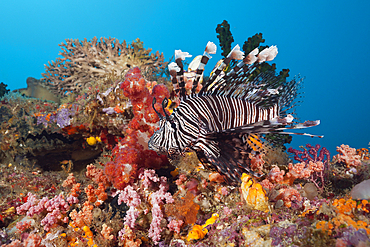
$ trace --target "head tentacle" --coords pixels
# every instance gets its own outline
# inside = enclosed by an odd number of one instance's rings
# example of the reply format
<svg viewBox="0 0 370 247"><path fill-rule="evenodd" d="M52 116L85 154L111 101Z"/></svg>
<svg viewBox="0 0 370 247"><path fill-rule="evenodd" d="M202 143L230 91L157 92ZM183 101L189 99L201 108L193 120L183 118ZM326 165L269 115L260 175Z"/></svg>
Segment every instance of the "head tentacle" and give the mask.
<svg viewBox="0 0 370 247"><path fill-rule="evenodd" d="M154 110L160 119L161 121L163 118L163 116L156 110L155 106L156 102L156 98L154 97L153 96L152 106Z"/></svg>

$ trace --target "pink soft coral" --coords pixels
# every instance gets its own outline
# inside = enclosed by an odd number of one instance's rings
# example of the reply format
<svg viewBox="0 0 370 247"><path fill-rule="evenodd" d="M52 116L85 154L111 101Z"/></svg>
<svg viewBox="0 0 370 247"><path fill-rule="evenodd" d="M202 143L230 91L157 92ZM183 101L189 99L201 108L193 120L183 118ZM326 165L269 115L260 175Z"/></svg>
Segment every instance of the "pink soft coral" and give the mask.
<svg viewBox="0 0 370 247"><path fill-rule="evenodd" d="M153 240L155 244L158 244L159 239L160 240L162 229L160 226L163 215L161 208L161 207L164 203L165 200L167 204L172 202L173 204L174 200L172 196L169 192L166 192L166 186L164 185L166 181L160 184L159 189L159 190L151 194L150 199L151 199L152 209L152 220L148 234L149 237ZM166 180L165 176L160 179Z"/></svg>
<svg viewBox="0 0 370 247"><path fill-rule="evenodd" d="M249 156L249 157L251 160L251 169L254 171L262 173L263 167L263 166L265 162L263 159L264 154L262 153L258 154L254 154L250 153Z"/></svg>
<svg viewBox="0 0 370 247"><path fill-rule="evenodd" d="M127 204L130 207L126 214L124 221L124 224L128 226L133 229L135 226L135 222L138 216L139 216L139 212L137 209L141 203L141 200L139 195L133 187L129 185L130 186L126 186L124 190L119 192L118 203L119 205L123 202Z"/></svg>
<svg viewBox="0 0 370 247"><path fill-rule="evenodd" d="M168 225L167 226L170 230L176 232L178 234L180 233L181 227L182 226L184 222L182 220L178 220L172 219Z"/></svg>
<svg viewBox="0 0 370 247"><path fill-rule="evenodd" d="M295 189L290 187L286 188L284 188L280 190L279 189L279 194L276 199L281 199L286 207L291 207L292 200L293 201L301 202L302 201L302 197L299 192Z"/></svg>
<svg viewBox="0 0 370 247"><path fill-rule="evenodd" d="M323 171L324 167L323 163L320 161L315 162L309 161L308 165L304 162L298 163L293 165L292 163L289 163L289 172L287 173L287 177L289 178L293 178L294 180L298 178L303 179L307 179L315 172L319 172Z"/></svg>
<svg viewBox="0 0 370 247"><path fill-rule="evenodd" d="M355 167L361 165L361 156L356 154L356 149L354 148L350 148L349 145L345 145L343 144L339 147L337 147L337 150L340 154L334 156L334 160L337 160L338 162L342 162L346 164L348 168L349 167Z"/></svg>

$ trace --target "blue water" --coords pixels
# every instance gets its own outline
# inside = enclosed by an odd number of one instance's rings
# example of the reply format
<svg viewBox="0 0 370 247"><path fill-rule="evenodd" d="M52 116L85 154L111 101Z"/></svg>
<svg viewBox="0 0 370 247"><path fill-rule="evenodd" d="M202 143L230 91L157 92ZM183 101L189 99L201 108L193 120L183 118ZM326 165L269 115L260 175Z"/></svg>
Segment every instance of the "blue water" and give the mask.
<svg viewBox="0 0 370 247"><path fill-rule="evenodd" d="M343 143L356 148L367 147L370 140L369 124L370 120L368 95L370 90L369 80L370 34L369 28L370 22L369 10L370 2L366 1L308 1L188 1L119 1L115 0L103 1L92 0L70 1L37 1L16 0L12 1L1 1L0 30L0 82L4 82L11 90L26 87L26 77L40 78L48 61L55 60L61 50L58 45L66 39L90 39L94 37L113 37L130 42L140 37L146 48L150 47L164 53L166 60L171 57L175 49L186 51L195 56L202 53L206 44L209 40L218 44L215 29L223 20L228 20L236 44L242 45L247 38L257 33L263 33L267 45L278 45L279 53L275 60L278 70L289 67L291 76L298 74L305 76L304 101L297 111L301 120L321 120L322 124L307 131L311 133L324 135L324 139L313 139L306 137L294 137L292 145L296 148L307 143L324 145L334 154L336 147ZM221 49L209 63L208 73L221 57Z"/></svg>

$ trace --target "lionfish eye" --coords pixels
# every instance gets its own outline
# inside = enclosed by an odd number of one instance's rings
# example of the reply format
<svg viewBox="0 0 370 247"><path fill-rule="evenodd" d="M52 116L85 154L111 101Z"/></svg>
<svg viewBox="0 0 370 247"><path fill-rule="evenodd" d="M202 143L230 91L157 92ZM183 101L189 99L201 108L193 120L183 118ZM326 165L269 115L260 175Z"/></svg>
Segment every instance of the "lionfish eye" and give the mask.
<svg viewBox="0 0 370 247"><path fill-rule="evenodd" d="M171 124L172 129L173 128L176 129L176 125L173 121Z"/></svg>

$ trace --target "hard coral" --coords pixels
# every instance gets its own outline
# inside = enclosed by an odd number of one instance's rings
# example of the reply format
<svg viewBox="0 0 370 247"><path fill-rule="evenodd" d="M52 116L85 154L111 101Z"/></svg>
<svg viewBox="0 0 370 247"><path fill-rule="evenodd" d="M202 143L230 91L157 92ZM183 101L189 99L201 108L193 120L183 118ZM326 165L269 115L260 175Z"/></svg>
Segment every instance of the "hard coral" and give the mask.
<svg viewBox="0 0 370 247"><path fill-rule="evenodd" d="M150 55L151 49L143 49L143 43L138 39L127 46L124 40L121 44L116 38L100 38L100 42L95 36L90 42L85 39L81 41L77 39L66 39L66 42L59 45L64 52L61 52L62 58L57 58L55 62L52 62L46 65L46 72L42 74L43 78L49 85L52 91L56 94L63 96L70 94L72 92L79 92L83 88L88 87L90 82L112 75L118 79L122 77L128 69L137 66L147 73L161 69L164 65L163 61L164 57L158 53Z"/></svg>

